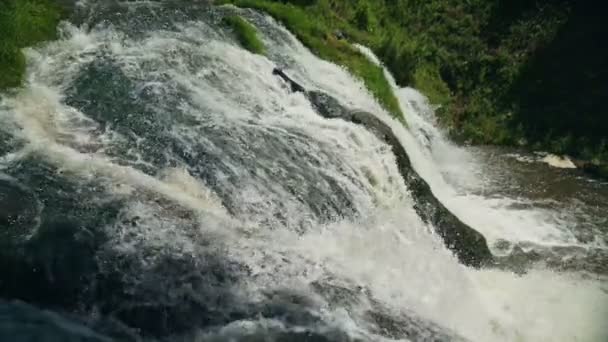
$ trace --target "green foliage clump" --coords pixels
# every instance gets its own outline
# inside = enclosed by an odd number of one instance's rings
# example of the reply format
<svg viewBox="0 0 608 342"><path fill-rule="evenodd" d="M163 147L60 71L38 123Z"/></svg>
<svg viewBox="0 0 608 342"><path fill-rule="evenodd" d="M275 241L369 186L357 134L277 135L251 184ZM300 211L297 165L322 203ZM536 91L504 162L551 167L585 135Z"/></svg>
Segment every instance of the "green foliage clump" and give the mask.
<svg viewBox="0 0 608 342"><path fill-rule="evenodd" d="M54 39L56 35L56 27L60 19L60 10L56 5L46 0L1 0L0 5L0 90L19 86L22 81L26 64L21 48L43 41Z"/></svg>
<svg viewBox="0 0 608 342"><path fill-rule="evenodd" d="M225 23L232 28L238 40L243 47L249 51L255 54L264 55L266 52L265 47L263 43L260 39L257 34L256 28L240 16L233 15L224 18Z"/></svg>

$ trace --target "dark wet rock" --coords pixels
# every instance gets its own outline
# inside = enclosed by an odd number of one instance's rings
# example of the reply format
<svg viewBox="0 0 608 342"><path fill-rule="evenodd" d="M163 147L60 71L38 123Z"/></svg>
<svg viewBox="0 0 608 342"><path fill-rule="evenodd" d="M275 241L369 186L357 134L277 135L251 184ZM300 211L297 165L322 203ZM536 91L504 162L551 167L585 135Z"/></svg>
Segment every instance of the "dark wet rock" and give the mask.
<svg viewBox="0 0 608 342"><path fill-rule="evenodd" d="M287 83L291 84L290 85L292 93L293 92L305 92L305 90L302 86L295 82L292 81ZM282 70L278 68L274 68L272 72L274 73L272 74L279 76L285 80L289 80L289 78Z"/></svg>
<svg viewBox="0 0 608 342"><path fill-rule="evenodd" d="M93 331L82 323L68 318L53 312L41 310L33 306L17 301L12 302L0 301L0 341L23 342L111 342L112 340Z"/></svg>
<svg viewBox="0 0 608 342"><path fill-rule="evenodd" d="M27 220L9 220L9 234L5 234L0 241L0 275L0 297L18 299L46 306L59 306L69 309L77 308L90 280L96 272L95 254L98 247L104 240L104 236L100 229L116 212L117 202L104 202L94 186L80 188L65 175L60 175L56 169L40 161L29 159L22 161L8 171L18 184L27 184L29 190L19 186L3 184L1 191L8 196L7 201L13 204L7 207L10 213L27 213Z"/></svg>
<svg viewBox="0 0 608 342"><path fill-rule="evenodd" d="M65 221L45 222L40 228L40 232L24 243L15 244L0 251L0 296L16 298L44 305L74 307L78 305L78 300L96 269L94 260L95 246L96 242L94 236L80 229L74 222Z"/></svg>
<svg viewBox="0 0 608 342"><path fill-rule="evenodd" d="M288 77L283 71L276 69L272 72L284 79L290 86L292 90L304 92L320 115L327 118L337 118L362 125L391 147L396 157L398 168L415 201L415 209L424 222L431 224L442 238L449 249L453 251L460 261L467 266L479 267L489 265L493 258L483 235L466 225L446 208L434 195L429 186L416 172L412 166L408 155L391 128L371 113L350 110L345 107L336 99L324 93L317 91L303 91L303 87Z"/></svg>
<svg viewBox="0 0 608 342"><path fill-rule="evenodd" d="M155 256L154 265L151 269L144 269L144 263L153 261L142 260L138 257L116 254L114 258L104 256L104 269L100 270L94 288L93 301L103 315L114 318L137 330L144 336L160 338L183 333L210 326L223 326L229 322L247 317L250 309L235 296L233 289L241 277L247 274L248 270L239 265L212 253L194 257L169 255Z"/></svg>
<svg viewBox="0 0 608 342"><path fill-rule="evenodd" d="M595 178L603 180L608 180L608 164L604 164L596 163L589 161L574 159L572 161L576 166L579 169L584 172L588 175Z"/></svg>
<svg viewBox="0 0 608 342"><path fill-rule="evenodd" d="M91 237L62 211L55 212L53 207L61 202L56 196L50 205L44 203L57 188L50 187L44 190L35 186L31 188L38 189L36 194L15 182L0 181L0 246L0 275L0 296L16 298L49 304L69 303L74 300L82 279L92 265ZM64 216L61 220L57 215Z"/></svg>

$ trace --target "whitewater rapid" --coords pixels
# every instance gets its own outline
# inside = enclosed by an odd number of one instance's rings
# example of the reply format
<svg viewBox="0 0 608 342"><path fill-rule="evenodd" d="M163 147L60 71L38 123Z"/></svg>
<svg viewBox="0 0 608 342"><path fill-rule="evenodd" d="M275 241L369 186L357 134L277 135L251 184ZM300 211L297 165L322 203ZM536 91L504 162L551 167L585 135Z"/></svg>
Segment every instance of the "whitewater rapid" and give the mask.
<svg viewBox="0 0 608 342"><path fill-rule="evenodd" d="M180 14L162 20L163 11L139 17L132 13L152 5L138 3L125 5L131 9L91 27L62 23L60 40L27 51L28 68L27 86L16 95L2 97L0 116L3 134L9 134L12 146L0 159L0 169L26 185L24 179L11 174L11 168L32 161L50 166L53 175L103 194L101 199L83 197L83 201L122 201L118 220L101 227L110 238L101 253L136 260L127 270L134 292L159 279L149 277L163 261L162 257L188 257L196 265L206 265L209 249L247 270L244 277L230 283L231 300L224 303L223 286L210 285L212 294L197 294L196 289L166 280L172 294L162 300L180 305L176 294L214 302L214 308L223 314L242 303L262 303L270 292L288 290L307 298L306 314L316 318L307 324L290 322L289 316L235 318L221 326L201 326L192 340L218 340L276 329L289 332L310 331L330 337L335 328L355 340L408 340L402 335L386 335L366 314L373 309L392 317L415 317L404 330L428 329L422 321L442 328L447 336L475 341L607 341L608 295L602 278L538 268L521 275L494 269L476 270L463 267L427 225L416 214L413 201L399 173L391 149L359 125L321 118L302 94L292 93L271 71L278 65L309 89L328 93L349 108L368 111L389 124L407 151L417 172L429 183L435 195L462 220L485 235L492 245L500 240L548 245L582 245L565 223L543 208L512 209L508 204L516 199L487 197L480 191L463 191L483 187L474 154L450 144L434 124L432 110L425 98L414 89L394 87L409 127L390 117L359 81L342 68L316 57L274 19L253 11L226 7L196 16ZM267 48L268 56L253 55L240 47L220 23L221 14L238 12L256 25ZM315 285L347 289L352 298L343 302L321 295Z"/></svg>

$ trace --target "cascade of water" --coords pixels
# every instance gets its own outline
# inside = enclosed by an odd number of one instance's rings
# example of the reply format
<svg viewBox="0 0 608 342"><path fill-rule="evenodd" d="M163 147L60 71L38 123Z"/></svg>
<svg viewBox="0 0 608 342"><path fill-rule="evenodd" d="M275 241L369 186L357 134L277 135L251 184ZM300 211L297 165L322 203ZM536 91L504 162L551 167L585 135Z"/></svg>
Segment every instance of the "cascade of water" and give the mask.
<svg viewBox="0 0 608 342"><path fill-rule="evenodd" d="M287 340L303 336L320 336L333 340L452 340L460 338L476 341L603 341L608 334L602 323L608 312L608 298L600 283L571 275L538 270L521 277L497 270L473 270L462 266L412 208L414 204L400 175L390 148L363 128L347 122L321 118L302 94L293 94L271 71L278 64L309 88L328 93L350 108L372 112L390 125L408 151L415 167L447 206L485 234L537 240L550 243L546 233L512 231L523 221L508 222L512 216L484 216L490 199L479 198L479 202L457 202L457 192L441 173L450 160L436 160L450 146L424 115L427 105L409 88L399 92L411 131L389 117L359 81L339 66L318 59L273 19L253 11L239 11L259 28L269 56L252 55L238 46L220 24L221 16L234 8L204 9L194 18L172 9L136 2L137 15L109 13L92 28L63 25L61 40L27 51L29 66L27 87L16 96L3 98L0 108L0 151L11 157L0 159L0 170L43 202L38 224L26 227L36 237L30 246L35 248L67 227L77 232L77 247L92 236L102 236L93 257L95 277L87 265L72 265L65 256L49 264L44 253L39 257L46 276L60 283L82 269L77 283L96 277L95 288L78 296L80 310L113 317L152 336L188 334L194 340L249 339L261 336ZM0 290L24 296L30 285L18 288L0 286ZM46 248L47 253L69 253Z"/></svg>

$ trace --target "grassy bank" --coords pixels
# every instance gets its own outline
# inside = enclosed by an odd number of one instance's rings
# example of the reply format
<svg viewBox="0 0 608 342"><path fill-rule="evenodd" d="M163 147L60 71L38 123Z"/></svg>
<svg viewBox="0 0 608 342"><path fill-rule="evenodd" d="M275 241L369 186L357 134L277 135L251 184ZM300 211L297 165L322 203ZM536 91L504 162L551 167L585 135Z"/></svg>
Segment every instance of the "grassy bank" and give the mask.
<svg viewBox="0 0 608 342"><path fill-rule="evenodd" d="M367 88L390 113L396 117L402 119L403 115L400 109L399 104L388 82L384 76L382 68L374 64L349 43L336 37L333 33L338 29L345 29L344 31L352 32L364 36L365 32L354 29L346 22L332 16L332 12L325 11L323 5L317 5L303 6L295 4L264 0L223 0L215 3L230 3L240 7L252 8L267 12L281 22L292 32L297 36L299 40L321 58L328 60L345 67L354 75L360 78L365 84ZM300 5L306 1L298 1Z"/></svg>
<svg viewBox="0 0 608 342"><path fill-rule="evenodd" d="M24 47L30 46L39 42L56 38L56 27L60 18L60 8L48 0L0 0L0 90L20 86L25 70L25 58L20 50Z"/></svg>
<svg viewBox="0 0 608 342"><path fill-rule="evenodd" d="M252 53L256 54L265 55L265 47L263 43L259 38L257 34L256 28L244 19L236 15L229 16L224 18L224 22L230 27L231 27L238 40L243 47Z"/></svg>

